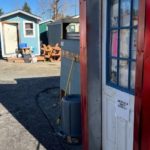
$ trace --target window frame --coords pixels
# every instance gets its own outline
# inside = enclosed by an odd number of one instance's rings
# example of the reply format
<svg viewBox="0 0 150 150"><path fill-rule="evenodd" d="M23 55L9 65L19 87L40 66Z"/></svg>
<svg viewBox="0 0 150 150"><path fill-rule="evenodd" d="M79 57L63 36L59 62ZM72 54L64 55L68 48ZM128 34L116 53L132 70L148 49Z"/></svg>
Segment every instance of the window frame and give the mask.
<svg viewBox="0 0 150 150"><path fill-rule="evenodd" d="M134 6L133 8L134 0L131 0L130 3L130 25L128 26L121 26L121 0L118 0L118 24L116 27L112 27L111 24L111 0L107 0L107 7L106 30L107 35L106 36L106 41L109 41L107 42L106 43L106 85L110 86L121 91L134 95L135 94L135 90L131 88L131 64L134 62L136 62L136 59L133 59L132 56L132 38L134 29L138 30L138 25L134 25L133 22L133 12ZM128 29L129 31L129 57L127 58L121 58L120 55L120 31L123 29ZM124 60L128 61L128 87L126 88L122 86L119 85L119 66L120 60ZM110 42L111 40L111 32L117 30L118 32L118 38L117 53L117 57L111 55L111 50L110 52L111 46ZM112 59L118 60L117 61L117 83L113 83L110 78L110 71L111 67L110 63Z"/></svg>
<svg viewBox="0 0 150 150"><path fill-rule="evenodd" d="M24 37L31 38L35 38L35 23L31 21L23 21L23 25ZM33 27L33 35L27 35L26 32L26 25L25 27L26 23L32 23Z"/></svg>

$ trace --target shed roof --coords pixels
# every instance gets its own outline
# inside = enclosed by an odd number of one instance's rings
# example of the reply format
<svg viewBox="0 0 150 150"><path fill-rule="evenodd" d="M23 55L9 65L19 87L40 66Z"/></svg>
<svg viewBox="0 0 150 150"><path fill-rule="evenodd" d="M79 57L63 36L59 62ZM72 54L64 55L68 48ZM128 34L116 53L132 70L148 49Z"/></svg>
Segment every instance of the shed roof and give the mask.
<svg viewBox="0 0 150 150"><path fill-rule="evenodd" d="M6 17L7 17L20 13L31 17L36 19L40 21L41 19L41 17L28 13L22 10L17 10L3 15L1 17L0 15L0 19L2 19Z"/></svg>
<svg viewBox="0 0 150 150"><path fill-rule="evenodd" d="M48 25L60 24L67 23L79 23L79 18L66 17L66 18L54 21L55 22L48 23Z"/></svg>
<svg viewBox="0 0 150 150"><path fill-rule="evenodd" d="M48 20L42 21L39 23L41 24L53 22L55 20L49 19Z"/></svg>

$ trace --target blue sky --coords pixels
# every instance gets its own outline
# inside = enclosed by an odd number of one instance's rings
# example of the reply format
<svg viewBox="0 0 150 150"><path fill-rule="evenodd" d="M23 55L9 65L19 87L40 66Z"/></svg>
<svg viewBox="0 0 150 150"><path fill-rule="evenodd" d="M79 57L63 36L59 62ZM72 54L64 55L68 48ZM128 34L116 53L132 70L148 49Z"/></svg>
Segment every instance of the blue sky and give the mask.
<svg viewBox="0 0 150 150"><path fill-rule="evenodd" d="M40 4L39 4L38 0L0 0L0 8L2 8L5 13L10 12L19 8L22 8L22 4L23 5L25 1L27 1L31 8L33 14L40 15L41 15L41 13L39 9L40 8ZM74 14L78 15L79 13L79 0L61 0L62 2L65 1L67 3L68 3L67 9L66 11L66 15L76 15ZM49 13L48 10L47 13Z"/></svg>

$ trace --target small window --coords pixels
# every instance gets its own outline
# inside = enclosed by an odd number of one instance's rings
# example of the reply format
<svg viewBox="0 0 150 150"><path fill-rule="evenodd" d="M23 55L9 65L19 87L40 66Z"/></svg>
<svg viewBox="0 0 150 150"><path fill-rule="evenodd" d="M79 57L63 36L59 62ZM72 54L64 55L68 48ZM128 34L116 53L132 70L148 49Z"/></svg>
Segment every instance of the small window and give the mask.
<svg viewBox="0 0 150 150"><path fill-rule="evenodd" d="M80 28L79 25L80 27L79 23L66 23L65 25L64 23L64 27L63 34L64 35L63 38L66 39L79 39L79 31L80 33L79 28Z"/></svg>
<svg viewBox="0 0 150 150"><path fill-rule="evenodd" d="M114 87L115 88L120 89L129 93L133 93L134 91L135 84L136 56L136 48L138 17L138 10L139 0L108 0L108 26L107 31L108 35L107 42L107 84Z"/></svg>
<svg viewBox="0 0 150 150"><path fill-rule="evenodd" d="M79 33L79 23L71 23L65 28L67 29L67 33Z"/></svg>
<svg viewBox="0 0 150 150"><path fill-rule="evenodd" d="M24 27L25 37L33 37L34 35L34 24L31 22L25 22Z"/></svg>

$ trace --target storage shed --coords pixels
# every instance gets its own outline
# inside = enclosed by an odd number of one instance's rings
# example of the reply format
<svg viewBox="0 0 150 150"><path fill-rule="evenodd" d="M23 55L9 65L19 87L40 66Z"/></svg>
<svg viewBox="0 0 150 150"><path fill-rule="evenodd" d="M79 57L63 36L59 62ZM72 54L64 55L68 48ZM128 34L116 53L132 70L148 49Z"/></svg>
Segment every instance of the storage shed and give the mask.
<svg viewBox="0 0 150 150"><path fill-rule="evenodd" d="M80 50L79 31L79 19L66 19L61 22L62 29L62 37L61 41L62 53L61 70L61 74L60 85L62 96L65 91L67 95L70 94L80 94L80 69L79 54Z"/></svg>
<svg viewBox="0 0 150 150"><path fill-rule="evenodd" d="M40 22L40 29L39 27L40 31L40 40L42 44L46 44L47 46L48 42L48 24L54 21L52 19L48 19L50 20L47 20Z"/></svg>
<svg viewBox="0 0 150 150"><path fill-rule="evenodd" d="M79 18L66 18L49 24L49 44L54 45L57 43L59 43L60 44L62 49L61 66L61 70L60 87L62 95L63 96L66 91L66 94L80 94L80 69L79 54L80 50L79 32Z"/></svg>
<svg viewBox="0 0 150 150"><path fill-rule="evenodd" d="M71 17L67 17L69 18L66 18L59 20L56 21L48 24L48 40L49 44L54 45L57 43L61 44L61 40L65 38L66 30L66 26L67 28L68 24L70 24L67 30L70 32L76 32L76 33L78 32L79 34L79 17L77 18Z"/></svg>
<svg viewBox="0 0 150 150"><path fill-rule="evenodd" d="M30 48L33 52L33 54L38 55L40 55L40 43L39 24L41 18L35 15L25 12L21 10L19 10L6 14L2 15L0 18L0 27L1 39L1 49L2 57L10 57L15 55L17 50L18 50L20 42L21 43L25 43L29 49Z"/></svg>
<svg viewBox="0 0 150 150"><path fill-rule="evenodd" d="M57 42L60 46L61 45L62 50L61 65L61 71L60 86L62 97L66 91L66 94L80 94L80 66L79 57L80 47L80 43L79 38L80 40L79 31L79 17L75 18L70 17L68 18L63 19L50 23L48 26L48 34L49 44L51 45L55 45Z"/></svg>
<svg viewBox="0 0 150 150"><path fill-rule="evenodd" d="M58 44L60 45L62 37L62 20L59 20L48 24L48 43L51 45L55 45L56 43L60 43Z"/></svg>
<svg viewBox="0 0 150 150"><path fill-rule="evenodd" d="M80 50L79 43L79 18L67 18L65 19L59 20L48 25L48 29L49 44L51 45L55 45L56 43L60 44L62 49L61 66L61 70L60 87L62 95L60 96L63 96L66 91L66 94L80 94L80 71L79 54Z"/></svg>

